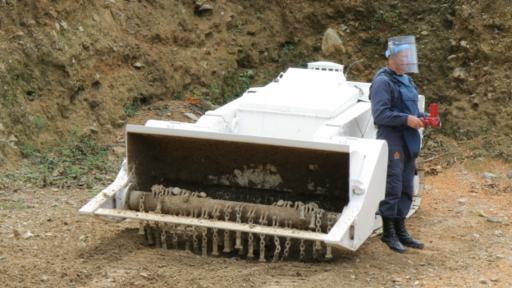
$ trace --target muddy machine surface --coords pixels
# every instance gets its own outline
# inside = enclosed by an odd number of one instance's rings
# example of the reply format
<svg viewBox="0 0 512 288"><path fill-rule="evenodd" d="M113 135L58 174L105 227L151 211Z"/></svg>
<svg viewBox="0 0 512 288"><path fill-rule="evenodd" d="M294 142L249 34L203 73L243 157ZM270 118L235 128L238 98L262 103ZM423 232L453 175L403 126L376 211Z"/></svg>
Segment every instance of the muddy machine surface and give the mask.
<svg viewBox="0 0 512 288"><path fill-rule="evenodd" d="M368 97L369 83L350 82L345 79L342 65L328 62L309 63L307 69L290 68L265 87L249 89L239 98L213 111L208 111L195 123L148 120L145 125L126 125L127 156L115 181L79 210L81 214L99 216L111 220L133 219L140 223L140 230L148 244L168 249L174 248L187 249L206 255L234 254L263 261L274 261L288 258L307 259L329 259L333 257L333 246L355 251L382 223L375 214L380 200L384 198L388 150L385 141L377 140ZM416 177L415 188L417 196L412 211L419 206L419 177Z"/></svg>

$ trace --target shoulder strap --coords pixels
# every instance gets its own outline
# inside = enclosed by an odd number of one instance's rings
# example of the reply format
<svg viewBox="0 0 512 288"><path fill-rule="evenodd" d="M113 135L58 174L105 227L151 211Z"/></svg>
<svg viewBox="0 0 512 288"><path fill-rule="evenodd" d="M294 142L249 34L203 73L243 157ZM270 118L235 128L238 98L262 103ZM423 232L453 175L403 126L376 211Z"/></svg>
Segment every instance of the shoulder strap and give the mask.
<svg viewBox="0 0 512 288"><path fill-rule="evenodd" d="M384 69L383 73L387 78L388 79L392 82L397 85L401 85L400 80L399 80L394 77L393 76L389 71L385 70ZM409 78L410 80L410 77Z"/></svg>
<svg viewBox="0 0 512 288"><path fill-rule="evenodd" d="M417 90L417 88L412 78L413 77L408 77L410 83L414 88L415 89Z"/></svg>
<svg viewBox="0 0 512 288"><path fill-rule="evenodd" d="M381 75L384 75L389 81L398 86L402 85L401 84L399 80L393 77L393 76L389 71L385 70L383 70ZM392 97L392 105L397 105L398 99L396 98L400 97L401 99L401 94L402 93L398 92L399 95L391 95ZM370 87L369 100L371 100L371 85ZM409 76L410 81L412 81L412 80ZM392 94L394 94L393 92ZM413 84L414 86L414 83Z"/></svg>

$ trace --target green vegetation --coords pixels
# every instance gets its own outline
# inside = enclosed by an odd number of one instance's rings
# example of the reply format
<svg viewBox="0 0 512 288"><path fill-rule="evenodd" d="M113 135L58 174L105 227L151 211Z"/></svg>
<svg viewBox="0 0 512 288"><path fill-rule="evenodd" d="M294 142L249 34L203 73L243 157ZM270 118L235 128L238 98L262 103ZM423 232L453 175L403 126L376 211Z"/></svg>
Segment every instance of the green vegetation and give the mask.
<svg viewBox="0 0 512 288"><path fill-rule="evenodd" d="M242 95L246 90L250 88L252 82L255 76L255 71L251 69L246 69L244 70L234 71L225 75L221 83L213 83L209 85L208 90L209 95L208 96L209 100L216 104L222 104L230 101Z"/></svg>
<svg viewBox="0 0 512 288"><path fill-rule="evenodd" d="M208 93L207 98L213 103L221 105L234 99L241 96L256 81L265 81L261 84L265 84L277 75L274 70L264 69L260 69L256 76L257 71L252 69L240 69L228 73L223 77L221 81L211 83L208 87ZM283 45L279 55L279 66L281 67L281 71L291 66L298 67L305 67L308 60L305 54L299 49L295 43L288 42Z"/></svg>
<svg viewBox="0 0 512 288"><path fill-rule="evenodd" d="M36 129L39 134L42 133L45 127L45 120L40 116L35 116L32 120L33 123Z"/></svg>
<svg viewBox="0 0 512 288"><path fill-rule="evenodd" d="M0 201L0 210L17 210L30 208L24 200L20 199L12 200L14 199L3 199L1 200Z"/></svg>
<svg viewBox="0 0 512 288"><path fill-rule="evenodd" d="M293 58L293 55L296 54L296 49L294 44L292 43L285 43L282 48L279 55L279 63L281 67L284 67L288 65L290 61L291 58Z"/></svg>
<svg viewBox="0 0 512 288"><path fill-rule="evenodd" d="M133 117L141 107L144 103L145 99L144 97L138 96L133 99L128 103L125 104L123 108L125 113L127 117Z"/></svg>
<svg viewBox="0 0 512 288"><path fill-rule="evenodd" d="M8 177L14 178L43 187L48 186L57 186L62 187L74 185L85 185L90 186L94 183L104 179L102 175L104 175L112 170L111 163L108 159L108 152L107 147L99 145L93 137L89 135L80 135L74 130L62 145L48 148L43 150L35 147L29 144L21 145L21 149L22 155L25 159L23 167L20 171L12 172Z"/></svg>
<svg viewBox="0 0 512 288"><path fill-rule="evenodd" d="M175 93L173 99L178 100L183 100L185 98L184 93L180 91L180 92Z"/></svg>
<svg viewBox="0 0 512 288"><path fill-rule="evenodd" d="M299 49L298 49L296 44L291 42L286 42L282 47L279 56L279 65L281 68L283 70L292 66L295 67L305 67L308 61L306 55Z"/></svg>

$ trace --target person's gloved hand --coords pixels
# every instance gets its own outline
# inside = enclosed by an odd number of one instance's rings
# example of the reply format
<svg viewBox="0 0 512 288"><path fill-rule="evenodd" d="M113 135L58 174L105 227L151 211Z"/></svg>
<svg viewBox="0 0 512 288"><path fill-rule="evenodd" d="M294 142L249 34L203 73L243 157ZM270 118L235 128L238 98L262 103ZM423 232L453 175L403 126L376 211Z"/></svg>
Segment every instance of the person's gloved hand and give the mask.
<svg viewBox="0 0 512 288"><path fill-rule="evenodd" d="M416 129L423 128L424 126L422 121L418 118L412 115L408 115L407 120L407 125L412 128Z"/></svg>

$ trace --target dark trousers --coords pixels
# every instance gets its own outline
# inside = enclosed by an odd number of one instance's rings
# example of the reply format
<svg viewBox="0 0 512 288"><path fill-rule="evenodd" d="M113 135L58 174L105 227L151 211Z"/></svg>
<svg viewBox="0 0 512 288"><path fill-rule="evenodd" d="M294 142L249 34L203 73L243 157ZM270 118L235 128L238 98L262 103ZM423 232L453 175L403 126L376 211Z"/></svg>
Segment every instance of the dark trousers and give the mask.
<svg viewBox="0 0 512 288"><path fill-rule="evenodd" d="M388 133L379 129L378 138L387 140L389 150L386 188L385 199L380 202L379 207L379 213L382 217L392 219L404 219L407 215L411 207L414 189L414 177L416 172L415 159L409 155L407 148L402 137L401 133Z"/></svg>

